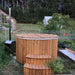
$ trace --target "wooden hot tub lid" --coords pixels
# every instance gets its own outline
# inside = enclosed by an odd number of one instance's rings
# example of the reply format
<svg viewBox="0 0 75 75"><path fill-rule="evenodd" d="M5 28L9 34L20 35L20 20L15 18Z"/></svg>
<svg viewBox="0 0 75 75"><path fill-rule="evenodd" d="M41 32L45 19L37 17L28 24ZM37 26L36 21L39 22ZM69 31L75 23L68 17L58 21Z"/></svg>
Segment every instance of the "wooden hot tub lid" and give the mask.
<svg viewBox="0 0 75 75"><path fill-rule="evenodd" d="M39 38L37 39L42 38L58 38L58 36L53 34L17 34L16 37L23 38Z"/></svg>

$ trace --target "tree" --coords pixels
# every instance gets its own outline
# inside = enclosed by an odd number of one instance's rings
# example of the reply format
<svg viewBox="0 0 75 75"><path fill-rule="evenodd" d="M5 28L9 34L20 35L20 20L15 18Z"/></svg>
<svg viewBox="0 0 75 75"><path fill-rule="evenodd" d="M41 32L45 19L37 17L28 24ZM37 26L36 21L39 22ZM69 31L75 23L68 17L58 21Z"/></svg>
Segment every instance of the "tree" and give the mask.
<svg viewBox="0 0 75 75"><path fill-rule="evenodd" d="M3 7L3 0L2 1L2 9Z"/></svg>
<svg viewBox="0 0 75 75"><path fill-rule="evenodd" d="M69 15L65 15L63 16L62 14L54 13L52 16L52 20L51 18L48 22L48 24L45 29L50 31L53 30L60 30L62 28L60 27L65 28L70 27L70 24L68 23L69 21Z"/></svg>

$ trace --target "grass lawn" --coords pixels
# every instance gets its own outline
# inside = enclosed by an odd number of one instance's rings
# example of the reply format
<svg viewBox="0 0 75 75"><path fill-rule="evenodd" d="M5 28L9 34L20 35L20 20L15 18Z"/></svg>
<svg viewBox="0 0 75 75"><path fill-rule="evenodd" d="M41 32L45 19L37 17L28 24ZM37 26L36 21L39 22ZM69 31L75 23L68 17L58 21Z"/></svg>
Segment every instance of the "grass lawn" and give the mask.
<svg viewBox="0 0 75 75"><path fill-rule="evenodd" d="M41 31L42 26L35 24L23 24L19 23L18 25L17 23L17 33L15 34L11 33L12 40L16 40L16 34L31 33L40 33ZM0 30L0 41L4 41L9 39L9 31L2 30L1 32ZM9 27L7 26L6 26L7 28Z"/></svg>
<svg viewBox="0 0 75 75"><path fill-rule="evenodd" d="M42 26L35 24L17 24L17 29L18 33L40 33L41 29Z"/></svg>

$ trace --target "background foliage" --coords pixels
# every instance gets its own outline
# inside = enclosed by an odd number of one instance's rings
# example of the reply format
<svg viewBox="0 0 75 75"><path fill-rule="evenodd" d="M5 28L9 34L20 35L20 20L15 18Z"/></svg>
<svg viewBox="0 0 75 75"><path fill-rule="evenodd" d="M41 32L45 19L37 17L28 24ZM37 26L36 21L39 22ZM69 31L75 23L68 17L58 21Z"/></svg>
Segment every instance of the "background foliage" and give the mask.
<svg viewBox="0 0 75 75"><path fill-rule="evenodd" d="M63 14L70 15L70 17L75 18L75 0L37 0L39 1L31 0L23 0L23 4L19 1L21 0L16 0L18 1L20 5L18 7L16 4L17 2L16 1L12 1L10 0L9 2L12 6L12 17L13 17L18 21L16 22L29 23L35 23L39 21L42 21L45 15L46 16L50 16L54 13L55 13L59 12ZM6 12L7 14L8 12L8 8L5 9L4 7L3 9L1 4L0 8ZM60 7L60 11L58 10L59 6L60 5L61 9ZM15 4L15 5L12 4L16 3Z"/></svg>

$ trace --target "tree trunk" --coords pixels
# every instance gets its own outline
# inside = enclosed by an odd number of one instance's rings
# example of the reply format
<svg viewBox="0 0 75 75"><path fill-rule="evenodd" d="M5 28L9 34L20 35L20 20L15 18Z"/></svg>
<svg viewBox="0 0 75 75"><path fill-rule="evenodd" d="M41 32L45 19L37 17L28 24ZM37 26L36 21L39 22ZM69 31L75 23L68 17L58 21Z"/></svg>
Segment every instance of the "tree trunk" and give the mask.
<svg viewBox="0 0 75 75"><path fill-rule="evenodd" d="M9 6L9 0L8 1L8 8Z"/></svg>
<svg viewBox="0 0 75 75"><path fill-rule="evenodd" d="M18 8L18 0L16 0L16 5Z"/></svg>
<svg viewBox="0 0 75 75"><path fill-rule="evenodd" d="M29 8L29 0L27 0L27 8Z"/></svg>
<svg viewBox="0 0 75 75"><path fill-rule="evenodd" d="M23 0L22 1L22 8L23 6Z"/></svg>
<svg viewBox="0 0 75 75"><path fill-rule="evenodd" d="M3 7L3 0L2 1L2 9Z"/></svg>
<svg viewBox="0 0 75 75"><path fill-rule="evenodd" d="M3 8L6 9L6 0L4 2L5 7Z"/></svg>

